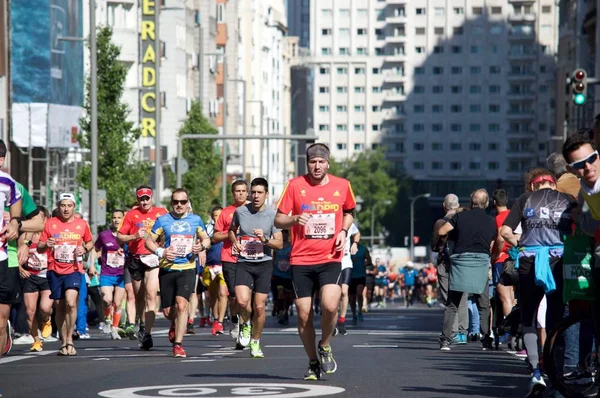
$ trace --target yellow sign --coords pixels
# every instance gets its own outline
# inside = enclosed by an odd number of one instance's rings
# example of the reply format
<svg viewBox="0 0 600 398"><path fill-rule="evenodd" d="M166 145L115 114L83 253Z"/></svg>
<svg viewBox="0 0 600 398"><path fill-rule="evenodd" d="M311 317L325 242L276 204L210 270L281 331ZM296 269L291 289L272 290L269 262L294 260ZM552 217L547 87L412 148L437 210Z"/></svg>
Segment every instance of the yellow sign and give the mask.
<svg viewBox="0 0 600 398"><path fill-rule="evenodd" d="M155 1L149 0L142 0L142 21L141 28L142 56L141 62L142 66L142 93L140 101L140 105L142 110L141 129L142 137L152 137L156 136L156 111L157 113L156 100L157 96L156 89L156 78L158 65L156 51L156 31L155 18L156 6Z"/></svg>

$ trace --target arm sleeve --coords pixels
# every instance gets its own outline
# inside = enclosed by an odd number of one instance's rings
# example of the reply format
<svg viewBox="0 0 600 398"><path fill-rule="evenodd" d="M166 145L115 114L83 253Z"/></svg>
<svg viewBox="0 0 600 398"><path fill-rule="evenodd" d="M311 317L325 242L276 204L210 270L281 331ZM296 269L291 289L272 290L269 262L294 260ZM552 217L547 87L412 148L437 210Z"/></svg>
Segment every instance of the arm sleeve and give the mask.
<svg viewBox="0 0 600 398"><path fill-rule="evenodd" d="M130 230L130 224L131 226L130 220L129 213L127 213L121 222L117 229L118 233L125 234L123 235L128 235Z"/></svg>
<svg viewBox="0 0 600 398"><path fill-rule="evenodd" d="M224 233L222 232L227 232L228 228L225 228L225 214L227 214L224 209L219 216L215 224L214 229L215 232L219 232Z"/></svg>
<svg viewBox="0 0 600 398"><path fill-rule="evenodd" d="M12 178L6 180L7 184L9 188L9 196L7 204L8 207L12 206L20 200L21 200L21 195L20 191L16 185L16 183Z"/></svg>
<svg viewBox="0 0 600 398"><path fill-rule="evenodd" d="M524 193L513 205L510 211L503 224L509 227L514 231L521 222L522 220L523 208L528 196Z"/></svg>
<svg viewBox="0 0 600 398"><path fill-rule="evenodd" d="M196 233L197 235L201 233L206 231L206 227L202 219L199 217L198 227L197 228Z"/></svg>
<svg viewBox="0 0 600 398"><path fill-rule="evenodd" d="M458 213L454 215L453 214L452 218L448 219L447 222L451 224L454 229L458 228L457 227L458 220L460 213Z"/></svg>
<svg viewBox="0 0 600 398"><path fill-rule="evenodd" d="M287 182L283 192L279 201L277 205L278 211L286 215L293 211L293 187L290 186L290 182Z"/></svg>
<svg viewBox="0 0 600 398"><path fill-rule="evenodd" d="M354 235L359 232L359 231L355 224L353 222L349 230L348 235L349 237Z"/></svg>
<svg viewBox="0 0 600 398"><path fill-rule="evenodd" d="M85 231L83 237L83 242L86 243L87 243L93 240L93 236L92 235L91 230L88 223L86 221L85 223Z"/></svg>
<svg viewBox="0 0 600 398"><path fill-rule="evenodd" d="M50 223L46 221L45 226L40 236L39 241L45 243L47 242L51 235L49 231L49 229Z"/></svg>
<svg viewBox="0 0 600 398"><path fill-rule="evenodd" d="M102 247L101 235L99 234L95 242L94 247L97 251L100 251Z"/></svg>
<svg viewBox="0 0 600 398"><path fill-rule="evenodd" d="M162 236L164 232L161 221L161 220L160 216L155 222L151 230L151 233L154 239L156 240L161 236Z"/></svg>
<svg viewBox="0 0 600 398"><path fill-rule="evenodd" d="M355 195L354 194L351 185L351 184L348 180L347 185L346 199L343 206L343 210L347 211L352 210L356 207Z"/></svg>
<svg viewBox="0 0 600 398"><path fill-rule="evenodd" d="M238 211L237 208L233 215L231 223L229 230L233 230L235 231L239 225L239 220Z"/></svg>

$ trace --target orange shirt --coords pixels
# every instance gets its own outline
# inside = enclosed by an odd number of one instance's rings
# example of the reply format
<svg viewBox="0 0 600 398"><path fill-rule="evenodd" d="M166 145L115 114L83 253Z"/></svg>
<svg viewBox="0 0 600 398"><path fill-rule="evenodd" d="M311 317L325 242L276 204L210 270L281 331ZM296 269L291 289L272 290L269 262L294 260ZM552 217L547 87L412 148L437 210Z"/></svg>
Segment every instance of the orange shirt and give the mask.
<svg viewBox="0 0 600 398"><path fill-rule="evenodd" d="M52 237L55 241L55 247L47 250L48 270L53 271L59 274L70 274L76 271L83 273L83 266L82 262L78 262L75 250L78 246L82 246L93 239L89 226L86 221L78 218L74 218L69 222L64 222L55 216L46 221L44 229L40 237L39 241L45 243Z"/></svg>
<svg viewBox="0 0 600 398"><path fill-rule="evenodd" d="M290 265L314 265L332 262L341 262L343 251L335 251L335 240L342 227L343 212L356 208L355 198L349 181L339 177L328 175L329 180L327 184L314 186L310 184L309 177L305 175L290 180L285 187L277 207L279 211L285 214L298 215L309 212L312 216L306 226L294 225L291 229L292 248L290 259Z"/></svg>
<svg viewBox="0 0 600 398"><path fill-rule="evenodd" d="M231 205L223 209L216 223L214 228L216 232L224 233L228 233L230 227L232 222L234 213L237 208L235 205ZM232 255L232 243L228 237L223 243L221 254L221 261L224 262L237 263L237 256Z"/></svg>
<svg viewBox="0 0 600 398"><path fill-rule="evenodd" d="M497 263L503 263L509 257L508 254L509 249L512 247L508 241L505 241L503 246L502 251L499 256L494 262ZM505 220L510 212L510 210L500 212L495 219L496 223L496 227L498 228L502 227L503 224Z"/></svg>
<svg viewBox="0 0 600 398"><path fill-rule="evenodd" d="M149 235L152 228L156 220L161 216L169 212L163 208L151 207L148 212L143 212L140 208L136 208L127 212L118 229L118 232L125 235L133 235L137 233L140 228L144 227L146 230L146 236ZM141 238L139 239L135 239L129 242L128 249L130 253L137 256L151 254L145 247L145 238Z"/></svg>

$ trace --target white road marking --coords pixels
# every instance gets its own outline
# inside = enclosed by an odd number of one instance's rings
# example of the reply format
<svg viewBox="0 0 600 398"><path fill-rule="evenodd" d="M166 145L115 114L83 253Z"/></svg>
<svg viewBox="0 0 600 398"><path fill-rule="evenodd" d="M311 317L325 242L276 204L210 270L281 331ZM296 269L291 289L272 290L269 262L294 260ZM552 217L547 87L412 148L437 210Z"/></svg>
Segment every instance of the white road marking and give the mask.
<svg viewBox="0 0 600 398"><path fill-rule="evenodd" d="M398 348L398 345L374 345L365 344L361 345L353 345L354 348Z"/></svg>
<svg viewBox="0 0 600 398"><path fill-rule="evenodd" d="M204 356L220 356L229 355L233 355L236 353L232 352L212 352L210 353L205 353L201 355Z"/></svg>
<svg viewBox="0 0 600 398"><path fill-rule="evenodd" d="M304 348L304 346L302 345L265 345L265 348Z"/></svg>
<svg viewBox="0 0 600 398"><path fill-rule="evenodd" d="M48 350L50 351L45 351L33 353L29 353L26 355L24 355L8 356L0 358L0 364L14 362L39 356L43 356L52 354L56 354L59 350Z"/></svg>
<svg viewBox="0 0 600 398"><path fill-rule="evenodd" d="M132 347L127 347L123 346L125 347L110 347L90 348L86 348L85 351L111 351L130 350L131 348Z"/></svg>
<svg viewBox="0 0 600 398"><path fill-rule="evenodd" d="M198 362L211 362L216 361L213 359L186 359L188 360L184 360L180 361L183 363Z"/></svg>

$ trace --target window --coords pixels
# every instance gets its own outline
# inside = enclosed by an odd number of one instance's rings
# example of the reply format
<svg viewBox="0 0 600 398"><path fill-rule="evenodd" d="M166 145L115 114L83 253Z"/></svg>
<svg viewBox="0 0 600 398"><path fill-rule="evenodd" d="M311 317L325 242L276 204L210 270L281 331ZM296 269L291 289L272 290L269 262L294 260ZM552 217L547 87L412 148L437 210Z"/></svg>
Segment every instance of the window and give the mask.
<svg viewBox="0 0 600 398"><path fill-rule="evenodd" d="M363 8L359 8L361 9L357 9L357 14L358 18L367 18L368 16L368 10Z"/></svg>
<svg viewBox="0 0 600 398"><path fill-rule="evenodd" d="M490 34L495 35L501 34L502 32L502 27L498 26L494 26L490 27Z"/></svg>
<svg viewBox="0 0 600 398"><path fill-rule="evenodd" d="M329 125L327 124L319 124L319 131L329 131Z"/></svg>
<svg viewBox="0 0 600 398"><path fill-rule="evenodd" d="M442 132L443 128L443 125L439 123L434 123L436 124L432 124L432 131L435 132Z"/></svg>
<svg viewBox="0 0 600 398"><path fill-rule="evenodd" d="M380 93L382 91L381 87L374 86L373 88L372 86L372 93Z"/></svg>
<svg viewBox="0 0 600 398"><path fill-rule="evenodd" d="M404 152L404 143L396 143L395 146L395 150L399 152ZM399 168L402 169L402 162L396 162L399 163Z"/></svg>
<svg viewBox="0 0 600 398"><path fill-rule="evenodd" d="M442 7L435 7L434 10L434 15L437 16L444 16L445 14L445 9Z"/></svg>
<svg viewBox="0 0 600 398"><path fill-rule="evenodd" d="M481 150L481 144L479 143L470 143L469 146L469 150L473 151L477 151Z"/></svg>
<svg viewBox="0 0 600 398"><path fill-rule="evenodd" d="M460 143L451 143L450 146L450 150L453 151L460 151L462 147L462 144Z"/></svg>
<svg viewBox="0 0 600 398"><path fill-rule="evenodd" d="M443 86L437 85L438 86L433 86L432 91L434 92L432 93L438 94L443 93L444 89L443 91Z"/></svg>
<svg viewBox="0 0 600 398"><path fill-rule="evenodd" d="M363 150L364 146L364 144L360 143L355 143L354 146L354 150Z"/></svg>
<svg viewBox="0 0 600 398"><path fill-rule="evenodd" d="M463 35L463 27L454 27L453 30L453 34L456 35Z"/></svg>
<svg viewBox="0 0 600 398"><path fill-rule="evenodd" d="M357 35L362 36L367 34L367 29L363 28L358 28L357 31Z"/></svg>
<svg viewBox="0 0 600 398"><path fill-rule="evenodd" d="M225 4L217 4L217 18L216 16L217 22L221 23L224 22Z"/></svg>
<svg viewBox="0 0 600 398"><path fill-rule="evenodd" d="M376 75L379 74L380 74L380 69L378 68L372 68L372 74Z"/></svg>
<svg viewBox="0 0 600 398"><path fill-rule="evenodd" d="M415 34L418 35L425 35L426 31L424 27L417 27L415 30Z"/></svg>
<svg viewBox="0 0 600 398"><path fill-rule="evenodd" d="M380 56L384 54L384 52L383 48L378 48L380 47L376 48L375 49L375 55Z"/></svg>
<svg viewBox="0 0 600 398"><path fill-rule="evenodd" d="M415 67L414 70L414 75L423 75L425 71L425 68L423 67Z"/></svg>
<svg viewBox="0 0 600 398"><path fill-rule="evenodd" d="M328 67L322 67L319 69L319 73L322 75L328 75L330 71Z"/></svg>
<svg viewBox="0 0 600 398"><path fill-rule="evenodd" d="M490 104L489 107L489 112L492 113L499 113L500 111L500 105L498 104Z"/></svg>
<svg viewBox="0 0 600 398"><path fill-rule="evenodd" d="M322 29L321 32L322 36L330 36L332 31L330 30L332 29Z"/></svg>
<svg viewBox="0 0 600 398"><path fill-rule="evenodd" d="M340 9L339 12L339 16L343 18L349 18L350 16L350 10L348 9Z"/></svg>
<svg viewBox="0 0 600 398"><path fill-rule="evenodd" d="M329 93L329 87L324 86L320 86L319 88L319 92L322 93Z"/></svg>
<svg viewBox="0 0 600 398"><path fill-rule="evenodd" d="M482 15L483 13L483 8L481 7L473 7L472 9L472 13L475 15Z"/></svg>
<svg viewBox="0 0 600 398"><path fill-rule="evenodd" d="M440 151L444 148L443 147L442 143L436 142L435 142L431 144L431 146L433 151Z"/></svg>
<svg viewBox="0 0 600 398"><path fill-rule="evenodd" d="M346 143L337 143L336 146L338 150L344 150L348 147L346 147Z"/></svg>
<svg viewBox="0 0 600 398"><path fill-rule="evenodd" d="M424 86L418 85L413 87L413 93L418 94L422 94L426 91L425 90Z"/></svg>
<svg viewBox="0 0 600 398"><path fill-rule="evenodd" d="M340 94L347 93L347 87L345 86L337 86L336 90L337 92L338 93L342 93Z"/></svg>
<svg viewBox="0 0 600 398"><path fill-rule="evenodd" d="M394 131L399 133L400 132L404 132L404 124L400 123L398 123L394 125Z"/></svg>
<svg viewBox="0 0 600 398"><path fill-rule="evenodd" d="M336 111L339 112L346 112L347 110L347 106L343 105L340 105L336 106Z"/></svg>
<svg viewBox="0 0 600 398"><path fill-rule="evenodd" d="M365 128L364 124L354 124L354 131L364 131L365 129Z"/></svg>
<svg viewBox="0 0 600 398"><path fill-rule="evenodd" d="M491 7L491 14L501 14L502 12L502 7Z"/></svg>
<svg viewBox="0 0 600 398"><path fill-rule="evenodd" d="M490 85L489 88L489 93L500 93L501 89L502 88L498 85Z"/></svg>
<svg viewBox="0 0 600 398"><path fill-rule="evenodd" d="M456 15L464 15L464 8L462 7L454 7L453 9L453 13Z"/></svg>
<svg viewBox="0 0 600 398"><path fill-rule="evenodd" d="M381 107L377 105L373 105L372 108L372 112L379 112L381 109Z"/></svg>
<svg viewBox="0 0 600 398"><path fill-rule="evenodd" d="M438 104L432 106L432 112L435 113L439 113L443 112L443 106Z"/></svg>
<svg viewBox="0 0 600 398"><path fill-rule="evenodd" d="M339 32L340 37L349 37L350 33L349 29L347 28L341 28L340 27Z"/></svg>
<svg viewBox="0 0 600 398"><path fill-rule="evenodd" d="M336 69L336 73L342 75L346 75L347 73L347 68L345 67L339 67Z"/></svg>
<svg viewBox="0 0 600 398"><path fill-rule="evenodd" d="M332 48L322 48L321 51L322 55L330 55L332 54L331 49Z"/></svg>
<svg viewBox="0 0 600 398"><path fill-rule="evenodd" d="M500 130L500 124L496 123L492 123L488 125L488 131L491 132L499 132Z"/></svg>
<svg viewBox="0 0 600 398"><path fill-rule="evenodd" d="M357 93L364 93L365 91L365 87L363 86L358 86L354 87L354 92Z"/></svg>
<svg viewBox="0 0 600 398"><path fill-rule="evenodd" d="M433 74L435 75L439 75L443 74L443 67L433 67Z"/></svg>
<svg viewBox="0 0 600 398"><path fill-rule="evenodd" d="M417 113L423 113L425 109L424 105L414 105L414 112Z"/></svg>
<svg viewBox="0 0 600 398"><path fill-rule="evenodd" d="M539 92L542 93L547 93L548 91L548 86L546 85L540 85L539 88Z"/></svg>
<svg viewBox="0 0 600 398"><path fill-rule="evenodd" d="M469 131L472 132L480 132L481 130L481 124L475 123L473 123L469 125Z"/></svg>
<svg viewBox="0 0 600 398"><path fill-rule="evenodd" d="M452 53L454 54L458 54L462 53L462 47L460 46L452 46Z"/></svg>
<svg viewBox="0 0 600 398"><path fill-rule="evenodd" d="M426 15L426 8L416 8L416 15Z"/></svg>
<svg viewBox="0 0 600 398"><path fill-rule="evenodd" d="M479 53L479 47L477 46L471 46L470 48L470 52L471 54L475 54Z"/></svg>
<svg viewBox="0 0 600 398"><path fill-rule="evenodd" d="M470 104L469 107L469 111L472 113L477 113L481 112L481 105L479 104Z"/></svg>
<svg viewBox="0 0 600 398"><path fill-rule="evenodd" d="M442 27L435 27L434 30L434 34L437 35L443 35L444 33L444 28Z"/></svg>
<svg viewBox="0 0 600 398"><path fill-rule="evenodd" d="M481 86L471 85L469 88L469 92L472 94L477 94L481 93Z"/></svg>
<svg viewBox="0 0 600 398"><path fill-rule="evenodd" d="M442 162L436 161L435 161L431 163L433 171L434 170L438 170L442 169Z"/></svg>
<svg viewBox="0 0 600 398"><path fill-rule="evenodd" d="M339 50L339 55L349 55L349 48L344 47L340 47Z"/></svg>
<svg viewBox="0 0 600 398"><path fill-rule="evenodd" d="M462 125L460 124L451 124L451 132L461 132L462 130Z"/></svg>
<svg viewBox="0 0 600 398"><path fill-rule="evenodd" d="M415 52L419 54L424 53L425 53L425 47L421 46L417 46L416 48L415 46Z"/></svg>
<svg viewBox="0 0 600 398"><path fill-rule="evenodd" d="M481 166L480 162L469 162L469 169L472 170L480 170Z"/></svg>
<svg viewBox="0 0 600 398"><path fill-rule="evenodd" d="M375 124L373 124L372 127L372 131L378 131L379 129L379 125Z"/></svg>
<svg viewBox="0 0 600 398"><path fill-rule="evenodd" d="M329 112L329 106L327 105L320 105L319 107L319 111L322 112Z"/></svg>
<svg viewBox="0 0 600 398"><path fill-rule="evenodd" d="M496 143L488 143L488 150L491 151L497 151L498 149L498 144Z"/></svg>
<svg viewBox="0 0 600 398"><path fill-rule="evenodd" d="M354 111L357 112L363 112L365 111L365 107L362 105L355 105L354 107Z"/></svg>
<svg viewBox="0 0 600 398"><path fill-rule="evenodd" d="M550 6L542 6L542 13L547 14L547 13L551 13L552 9L552 7Z"/></svg>
<svg viewBox="0 0 600 398"><path fill-rule="evenodd" d="M498 53L498 46L496 45L490 45L488 48L488 50L490 54L494 54Z"/></svg>
<svg viewBox="0 0 600 398"><path fill-rule="evenodd" d="M451 162L450 165L451 170L460 170L461 168L461 163L459 162Z"/></svg>
<svg viewBox="0 0 600 398"><path fill-rule="evenodd" d="M322 9L321 12L323 18L331 18L332 16L332 10L330 9Z"/></svg>
<svg viewBox="0 0 600 398"><path fill-rule="evenodd" d="M365 68L359 67L361 68L355 68L354 72L356 73L354 74L361 75L365 74Z"/></svg>
<svg viewBox="0 0 600 398"><path fill-rule="evenodd" d="M499 163L497 162L488 162L488 169L491 170L495 170L499 169Z"/></svg>
<svg viewBox="0 0 600 398"><path fill-rule="evenodd" d="M347 125L345 124L337 124L336 126L336 130L339 131L347 131Z"/></svg>
<svg viewBox="0 0 600 398"><path fill-rule="evenodd" d="M413 124L413 131L416 132L423 132L425 128L424 125L425 124Z"/></svg>
<svg viewBox="0 0 600 398"><path fill-rule="evenodd" d="M471 66L470 69L470 74L474 75L478 74L482 74L481 73L482 70L480 66Z"/></svg>
<svg viewBox="0 0 600 398"><path fill-rule="evenodd" d="M434 53L443 53L444 51L444 47L442 46L434 46Z"/></svg>
<svg viewBox="0 0 600 398"><path fill-rule="evenodd" d="M360 48L357 48L357 55L366 55L367 53L367 49L362 47L358 47Z"/></svg>
<svg viewBox="0 0 600 398"><path fill-rule="evenodd" d="M420 161L415 161L417 162L413 162L413 169L417 170L421 170L424 169L424 162Z"/></svg>
<svg viewBox="0 0 600 398"><path fill-rule="evenodd" d="M456 66L451 68L451 72L453 75L457 75L462 74L462 67L456 67Z"/></svg>
<svg viewBox="0 0 600 398"><path fill-rule="evenodd" d="M490 66L489 69L489 73L492 74L499 74L501 70L502 69L498 66Z"/></svg>
<svg viewBox="0 0 600 398"><path fill-rule="evenodd" d="M460 105L451 105L451 112L454 113L458 113L462 112L462 106Z"/></svg>
<svg viewBox="0 0 600 398"><path fill-rule="evenodd" d="M547 129L547 125L544 123L539 123L538 128L538 130L545 131Z"/></svg>
<svg viewBox="0 0 600 398"><path fill-rule="evenodd" d="M416 151L420 151L424 150L424 143L414 143L413 145L413 149Z"/></svg>

